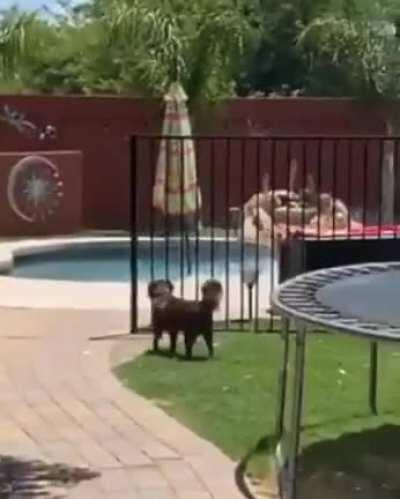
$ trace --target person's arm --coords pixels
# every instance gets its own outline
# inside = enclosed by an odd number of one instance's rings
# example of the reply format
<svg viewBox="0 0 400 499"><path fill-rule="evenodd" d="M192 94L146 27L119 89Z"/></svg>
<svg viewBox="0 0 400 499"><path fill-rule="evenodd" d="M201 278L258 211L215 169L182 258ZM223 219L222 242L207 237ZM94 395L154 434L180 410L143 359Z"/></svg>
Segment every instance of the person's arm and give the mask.
<svg viewBox="0 0 400 499"><path fill-rule="evenodd" d="M342 200L338 199L336 199L335 202L335 212L336 214L340 214L347 219L348 215L348 209L346 205Z"/></svg>

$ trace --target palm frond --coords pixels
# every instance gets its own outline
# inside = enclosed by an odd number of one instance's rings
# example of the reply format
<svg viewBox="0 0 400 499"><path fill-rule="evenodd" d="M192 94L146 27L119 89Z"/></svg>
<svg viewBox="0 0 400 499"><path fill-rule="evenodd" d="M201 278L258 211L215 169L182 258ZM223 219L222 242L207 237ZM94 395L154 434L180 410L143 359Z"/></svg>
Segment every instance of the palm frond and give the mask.
<svg viewBox="0 0 400 499"><path fill-rule="evenodd" d="M18 64L18 62L31 56L35 51L40 41L40 22L37 18L36 14L27 14L23 13L18 15L4 24L0 29L0 65L4 74L9 76L14 72Z"/></svg>

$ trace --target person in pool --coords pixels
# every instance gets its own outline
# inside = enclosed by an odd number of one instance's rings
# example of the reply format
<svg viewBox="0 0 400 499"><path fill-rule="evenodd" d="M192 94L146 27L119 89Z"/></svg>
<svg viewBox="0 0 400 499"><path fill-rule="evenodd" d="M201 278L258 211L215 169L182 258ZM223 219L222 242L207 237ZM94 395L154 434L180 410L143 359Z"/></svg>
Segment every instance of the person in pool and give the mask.
<svg viewBox="0 0 400 499"><path fill-rule="evenodd" d="M322 230L320 232L338 230L342 230L348 228L349 222L349 212L347 207L344 202L339 199L335 199L328 193L323 193L319 195L318 214L313 217L308 226L314 230Z"/></svg>
<svg viewBox="0 0 400 499"><path fill-rule="evenodd" d="M286 237L287 227L285 224L273 224L271 216L261 208L252 208L247 211L244 219L243 228L243 240L246 242L256 243L264 246L271 247L271 245Z"/></svg>

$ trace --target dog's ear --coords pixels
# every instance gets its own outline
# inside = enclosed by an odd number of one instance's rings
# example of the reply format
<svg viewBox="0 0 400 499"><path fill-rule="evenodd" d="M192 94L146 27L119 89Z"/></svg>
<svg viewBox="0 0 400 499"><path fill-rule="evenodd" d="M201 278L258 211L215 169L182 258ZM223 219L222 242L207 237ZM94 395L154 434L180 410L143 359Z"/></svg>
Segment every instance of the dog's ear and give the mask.
<svg viewBox="0 0 400 499"><path fill-rule="evenodd" d="M167 280L157 280L155 281L151 281L148 286L148 295L150 299L151 299L155 298L161 294L166 294L167 290L168 287L168 291L172 294L174 287L171 281Z"/></svg>
<svg viewBox="0 0 400 499"><path fill-rule="evenodd" d="M210 285L211 280L208 280L204 282L201 287L201 291L204 296L205 291L206 293Z"/></svg>
<svg viewBox="0 0 400 499"><path fill-rule="evenodd" d="M207 290L212 289L221 293L223 292L223 288L221 283L217 280L213 279L210 279L203 283L203 284L201 288L202 293L204 294Z"/></svg>
<svg viewBox="0 0 400 499"><path fill-rule="evenodd" d="M205 282L202 286L201 291L202 289L202 300L210 306L212 310L216 310L219 308L222 298L223 294L223 290L222 286L220 282L214 279L210 279Z"/></svg>
<svg viewBox="0 0 400 499"><path fill-rule="evenodd" d="M220 281L216 280L214 280L214 284L216 288L217 290L218 288L218 291L222 293L223 291L223 287Z"/></svg>

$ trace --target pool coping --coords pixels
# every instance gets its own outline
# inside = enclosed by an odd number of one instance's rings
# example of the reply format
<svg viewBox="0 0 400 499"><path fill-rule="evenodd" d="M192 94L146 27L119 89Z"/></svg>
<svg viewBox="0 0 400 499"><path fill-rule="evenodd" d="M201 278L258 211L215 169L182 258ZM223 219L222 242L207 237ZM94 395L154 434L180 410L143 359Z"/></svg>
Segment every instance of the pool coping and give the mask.
<svg viewBox="0 0 400 499"><path fill-rule="evenodd" d="M35 309L40 308L82 310L108 310L125 312L129 311L129 283L85 282L60 280L19 278L9 274L13 268L15 260L19 257L34 255L71 248L87 247L100 245L112 247L114 245L129 244L130 240L129 236L74 236L72 237L31 238L0 242L0 307L13 308L26 308ZM111 299L107 300L108 295Z"/></svg>

